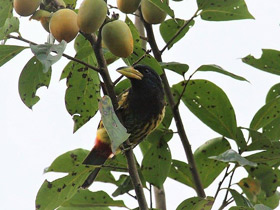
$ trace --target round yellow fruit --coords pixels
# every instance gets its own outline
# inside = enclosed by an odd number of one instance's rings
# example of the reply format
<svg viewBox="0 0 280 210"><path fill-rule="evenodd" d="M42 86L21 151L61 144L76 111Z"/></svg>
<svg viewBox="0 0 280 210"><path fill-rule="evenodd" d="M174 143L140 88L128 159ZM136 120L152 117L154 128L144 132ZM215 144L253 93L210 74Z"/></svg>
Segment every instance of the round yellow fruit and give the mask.
<svg viewBox="0 0 280 210"><path fill-rule="evenodd" d="M93 33L99 29L103 23L106 17L107 13L107 5L104 0L84 0L81 5L79 9L77 20L77 23L81 31L85 32L86 33Z"/></svg>
<svg viewBox="0 0 280 210"><path fill-rule="evenodd" d="M166 17L167 13L161 10L156 6L147 0L142 0L141 3L141 9L143 17L146 22L150 24L158 24L164 21Z"/></svg>
<svg viewBox="0 0 280 210"><path fill-rule="evenodd" d="M69 9L60 9L53 14L50 20L49 26L51 34L55 37L56 40L60 42L63 40L67 41L65 42L70 42L75 38L79 31L79 28L77 24L77 14L73 11Z"/></svg>
<svg viewBox="0 0 280 210"><path fill-rule="evenodd" d="M41 0L14 0L13 3L14 8L17 14L18 14L22 16L28 16L32 14L36 11L39 6L41 2Z"/></svg>
<svg viewBox="0 0 280 210"><path fill-rule="evenodd" d="M119 57L128 57L133 51L133 38L130 30L126 23L120 20L116 20L111 22L110 22L105 25L102 30L102 35L103 41L106 47L115 55Z"/></svg>
<svg viewBox="0 0 280 210"><path fill-rule="evenodd" d="M138 8L141 1L142 0L117 0L117 6L120 11L127 14L132 13L134 13Z"/></svg>

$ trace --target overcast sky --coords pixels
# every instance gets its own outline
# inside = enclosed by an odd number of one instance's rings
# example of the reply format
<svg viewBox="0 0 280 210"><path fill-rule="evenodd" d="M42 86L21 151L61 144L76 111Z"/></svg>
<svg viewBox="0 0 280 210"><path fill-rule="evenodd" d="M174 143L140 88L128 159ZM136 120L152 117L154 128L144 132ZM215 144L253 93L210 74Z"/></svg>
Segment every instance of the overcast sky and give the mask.
<svg viewBox="0 0 280 210"><path fill-rule="evenodd" d="M1 98L0 109L0 146L1 150L0 157L2 167L0 177L0 209L20 209L27 210L34 209L35 196L44 180L53 176L43 174L43 169L49 165L59 155L70 150L78 148L91 149L94 141L96 128L99 121L99 114L73 135L73 121L65 109L64 96L66 87L65 80L59 81L61 71L68 61L64 58L54 65L50 88L40 88L37 93L41 99L34 107L32 111L23 104L18 93L18 79L21 71L26 62L32 57L30 50L26 50L0 69L0 94ZM211 22L203 21L198 17L194 26L179 44L177 44L163 56L164 61L175 61L188 64L190 68L188 75L204 64L216 64L233 73L245 77L251 83L238 81L215 73L198 73L193 77L207 79L217 84L226 92L235 110L238 124L240 126L248 127L252 118L258 109L264 105L266 93L271 86L279 82L279 76L266 73L253 68L243 63L240 58L251 54L260 58L262 48L280 50L280 2L276 0L247 0L247 7L256 20L246 20L226 22ZM180 106L182 116L187 134L194 150L204 142L219 135L203 124L184 107ZM168 179L165 185L169 210L175 209L185 198L195 196L195 191L172 180ZM47 38L47 34L38 22L22 17L20 30L23 37L39 43L44 43ZM196 0L186 0L175 3L171 1L171 6L176 12L176 16L185 19L190 18L196 9ZM180 141L176 135L169 145L174 159L186 160ZM115 189L111 186L97 183L92 186L92 190L106 189L109 194ZM179 82L182 78L172 73L167 75L172 84ZM216 189L215 183L206 190L207 195L213 196ZM132 208L136 207L136 203L129 197L125 197L127 205ZM73 55L72 42L67 46L66 53ZM110 67L111 73L116 68L124 64L120 62ZM24 44L12 40L6 44ZM163 46L161 39L157 38L159 45ZM109 1L111 5L116 5L115 1ZM239 181L240 176L235 178L234 182ZM118 76L114 72L113 77Z"/></svg>

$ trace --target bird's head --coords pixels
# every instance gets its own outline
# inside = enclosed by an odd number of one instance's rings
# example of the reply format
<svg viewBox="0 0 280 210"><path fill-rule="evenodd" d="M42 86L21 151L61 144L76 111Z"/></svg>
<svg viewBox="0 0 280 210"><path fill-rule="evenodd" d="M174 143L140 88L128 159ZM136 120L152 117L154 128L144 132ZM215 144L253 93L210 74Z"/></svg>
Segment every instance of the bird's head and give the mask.
<svg viewBox="0 0 280 210"><path fill-rule="evenodd" d="M146 65L139 65L138 63L138 65L127 67L122 67L116 70L118 71L118 72L127 77L131 81L132 87L136 88L147 89L157 88L162 89L162 85L161 80L158 74L150 67Z"/></svg>

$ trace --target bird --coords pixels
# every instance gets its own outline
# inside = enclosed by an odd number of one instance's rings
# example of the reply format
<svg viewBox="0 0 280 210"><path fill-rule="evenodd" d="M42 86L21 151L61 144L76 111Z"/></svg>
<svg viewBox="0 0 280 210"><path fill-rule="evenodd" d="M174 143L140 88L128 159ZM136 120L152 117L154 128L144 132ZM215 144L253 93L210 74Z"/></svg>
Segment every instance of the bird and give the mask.
<svg viewBox="0 0 280 210"><path fill-rule="evenodd" d="M122 67L117 69L118 72L129 79L131 84L131 87L121 93L118 97L118 107L115 111L117 115L121 117L122 123L130 135L128 138L129 146L135 147L160 124L164 117L165 111L165 104L164 91L160 77L152 68L146 65L136 64L138 65L127 67ZM103 124L102 120L101 120L98 127L94 146L83 162L83 164L90 165L103 165L108 158L113 156L110 143L111 141ZM84 182L81 187L85 189L89 187L93 182L101 168L99 167L94 169Z"/></svg>

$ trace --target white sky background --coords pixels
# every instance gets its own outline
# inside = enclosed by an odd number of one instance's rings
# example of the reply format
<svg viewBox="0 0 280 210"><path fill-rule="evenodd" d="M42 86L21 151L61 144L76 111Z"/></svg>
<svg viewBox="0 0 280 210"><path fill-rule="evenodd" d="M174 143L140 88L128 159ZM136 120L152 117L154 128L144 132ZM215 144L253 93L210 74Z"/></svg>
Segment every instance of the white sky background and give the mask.
<svg viewBox="0 0 280 210"><path fill-rule="evenodd" d="M99 115L91 120L74 134L72 133L73 127L73 122L65 107L64 96L66 87L65 80L59 82L61 71L68 61L64 58L54 65L51 83L48 89L44 88L39 89L37 93L41 99L33 108L33 112L23 104L18 93L18 79L21 71L26 62L32 57L30 50L26 50L0 69L0 94L1 98L0 107L0 158L1 162L0 185L0 209L20 209L27 210L34 209L36 194L45 178L53 176L43 174L43 169L51 164L56 157L70 150L78 148L91 149L95 138L95 132L99 119ZM202 20L198 17L194 26L180 42L176 44L170 51L166 51L163 57L164 61L175 61L188 64L190 68L187 76L203 64L216 64L231 72L245 77L250 83L238 81L216 73L198 73L193 77L207 79L217 84L226 92L235 110L239 126L248 127L256 111L264 104L266 94L271 86L279 82L279 76L266 73L253 68L243 63L240 58L244 57L249 54L260 57L262 48L280 50L280 2L276 0L246 0L247 5L255 20L247 20L224 22L210 22ZM219 135L203 124L182 105L180 109L187 134L194 150L204 142ZM172 180L168 179L165 185L168 209L173 210L184 200L195 195L194 190ZM24 38L40 43L44 43L48 36L38 21L30 21L22 16L20 30ZM186 0L182 2L171 2L171 6L175 11L177 17L187 19L193 15L196 9L196 0ZM177 134L169 144L174 159L186 160L184 152ZM109 195L116 188L112 185L96 183L90 188L94 191L106 188ZM179 82L182 78L171 72L168 76L171 84ZM116 76L115 69L125 64L120 62L109 68L114 78ZM131 197L125 197L127 205L132 208L137 206ZM207 195L213 196L217 185L213 184L206 191ZM74 56L71 42L65 52ZM12 39L6 44L23 44ZM158 35L160 49L164 44ZM240 180L241 176L235 176L234 183ZM110 0L109 4L116 5L115 1Z"/></svg>

